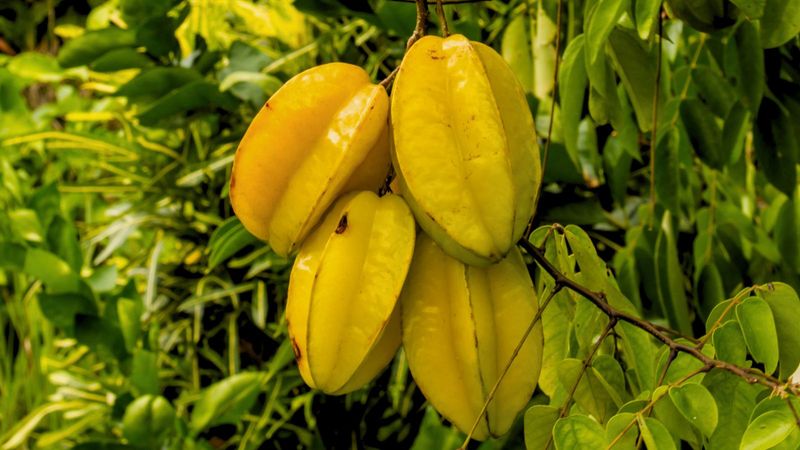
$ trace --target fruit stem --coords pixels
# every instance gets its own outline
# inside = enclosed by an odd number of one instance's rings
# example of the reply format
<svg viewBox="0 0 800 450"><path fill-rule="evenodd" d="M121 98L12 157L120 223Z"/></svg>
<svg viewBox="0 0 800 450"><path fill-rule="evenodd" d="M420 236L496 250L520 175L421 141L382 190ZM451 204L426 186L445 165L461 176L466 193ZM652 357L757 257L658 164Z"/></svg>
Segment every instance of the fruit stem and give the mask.
<svg viewBox="0 0 800 450"><path fill-rule="evenodd" d="M438 17L440 25L440 31L444 38L450 36L447 20L444 12L443 1L441 0L436 0L436 13Z"/></svg>
<svg viewBox="0 0 800 450"><path fill-rule="evenodd" d="M415 42L426 34L427 21L428 17L428 9L426 0L416 0L416 21L415 28L411 36L407 42L406 49L408 50Z"/></svg>

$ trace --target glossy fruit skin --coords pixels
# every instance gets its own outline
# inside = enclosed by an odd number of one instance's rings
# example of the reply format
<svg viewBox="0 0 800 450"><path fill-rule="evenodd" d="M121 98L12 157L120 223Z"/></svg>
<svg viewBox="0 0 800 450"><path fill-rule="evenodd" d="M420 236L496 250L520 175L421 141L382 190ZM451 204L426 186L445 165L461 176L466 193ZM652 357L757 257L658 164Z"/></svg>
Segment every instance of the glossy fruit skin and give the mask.
<svg viewBox="0 0 800 450"><path fill-rule="evenodd" d="M541 165L532 116L522 87L509 67L498 53L486 45L470 41L460 34L445 38L426 36L416 42L406 54L394 84L391 102L391 123L393 135L392 157L401 193L407 200L420 226L449 254L468 264L485 266L501 260L522 235L532 214L541 176Z"/></svg>
<svg viewBox="0 0 800 450"><path fill-rule="evenodd" d="M485 268L468 266L447 255L426 235L419 234L412 264L401 298L403 343L410 370L415 381L430 403L444 416L464 432L469 432L492 388L538 309L537 297L521 255L514 247L503 261ZM525 342L490 404L474 435L478 440L505 434L528 402L536 386L541 368L543 341L541 324L537 324Z"/></svg>
<svg viewBox="0 0 800 450"><path fill-rule="evenodd" d="M362 68L346 63L330 63L311 68L293 77L272 96L252 121L236 152L230 183L230 196L233 209L245 227L257 237L268 242L277 254L286 256L294 252L336 198L345 193L358 190L377 190L385 179L389 166L388 95L383 87L373 84Z"/></svg>
<svg viewBox="0 0 800 450"><path fill-rule="evenodd" d="M318 228L312 232L301 247L291 272L286 311L290 335L301 375L308 385L330 394L343 394L358 389L371 380L391 361L400 344L400 318L396 305L412 259L415 237L415 226L413 216L402 198L391 194L380 197L371 192L364 191L350 194L337 201Z"/></svg>
<svg viewBox="0 0 800 450"><path fill-rule="evenodd" d="M729 0L667 0L667 4L673 16L685 22L695 29L708 33L724 29L735 24L739 14L738 8Z"/></svg>

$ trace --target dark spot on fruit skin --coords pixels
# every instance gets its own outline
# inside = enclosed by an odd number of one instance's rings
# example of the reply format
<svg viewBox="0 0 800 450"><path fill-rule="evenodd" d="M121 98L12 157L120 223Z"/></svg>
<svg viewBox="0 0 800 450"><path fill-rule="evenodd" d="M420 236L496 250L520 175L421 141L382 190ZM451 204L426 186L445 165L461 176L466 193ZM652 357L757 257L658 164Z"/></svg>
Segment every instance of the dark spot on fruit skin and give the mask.
<svg viewBox="0 0 800 450"><path fill-rule="evenodd" d="M234 174L232 173L230 181L229 190L234 190L236 183L236 178Z"/></svg>
<svg viewBox="0 0 800 450"><path fill-rule="evenodd" d="M301 359L301 351L294 338L291 338L291 341L293 352L297 361Z"/></svg>
<svg viewBox="0 0 800 450"><path fill-rule="evenodd" d="M347 212L341 218L335 230L336 235L337 234L341 234L345 232L348 226Z"/></svg>
<svg viewBox="0 0 800 450"><path fill-rule="evenodd" d="M439 54L436 50L430 49L432 50L428 50L429 57L434 60L439 60L444 59L444 56Z"/></svg>
<svg viewBox="0 0 800 450"><path fill-rule="evenodd" d="M264 106L265 110L266 109L272 110L273 109L269 102L266 102Z"/></svg>

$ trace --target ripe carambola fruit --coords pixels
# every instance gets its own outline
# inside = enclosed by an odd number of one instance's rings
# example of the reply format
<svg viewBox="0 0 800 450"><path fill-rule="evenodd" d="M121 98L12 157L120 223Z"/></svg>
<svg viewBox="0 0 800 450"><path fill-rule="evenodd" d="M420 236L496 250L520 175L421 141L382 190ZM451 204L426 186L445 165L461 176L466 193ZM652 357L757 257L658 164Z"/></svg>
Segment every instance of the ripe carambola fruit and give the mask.
<svg viewBox="0 0 800 450"><path fill-rule="evenodd" d="M403 343L409 367L415 381L425 396L438 411L464 432L469 432L496 381L503 370L538 309L537 297L521 255L514 247L503 261L485 268L468 266L447 255L427 236L419 234L411 268L401 298ZM474 434L476 439L502 435L508 431L518 414L528 402L536 386L541 367L543 344L542 325L537 324L525 342L502 382Z"/></svg>
<svg viewBox="0 0 800 450"><path fill-rule="evenodd" d="M698 30L709 33L726 28L735 24L739 13L738 8L729 0L667 0L667 5L674 16L687 23L692 27Z"/></svg>
<svg viewBox="0 0 800 450"><path fill-rule="evenodd" d="M392 156L402 195L406 198L420 226L449 254L468 264L484 266L502 259L523 233L532 214L535 198L541 179L541 168L533 121L523 89L506 63L498 53L486 45L470 41L459 34L445 38L427 36L417 41L405 55L394 84L391 102L391 121L394 138Z"/></svg>
<svg viewBox="0 0 800 450"><path fill-rule="evenodd" d="M301 375L308 385L330 394L343 394L362 387L381 371L393 357L400 344L400 318L395 309L413 254L415 227L413 216L402 198L395 195L378 196L371 192L362 191L348 195L337 201L318 228L313 231L302 245L291 272L286 312L290 335Z"/></svg>
<svg viewBox="0 0 800 450"><path fill-rule="evenodd" d="M236 152L230 184L231 204L242 223L252 234L268 242L276 253L285 256L293 252L318 222L331 203L343 193L358 190L377 190L385 179L389 169L388 95L383 87L372 84L366 72L360 67L343 63L329 63L312 68L293 77L272 96L251 123Z"/></svg>

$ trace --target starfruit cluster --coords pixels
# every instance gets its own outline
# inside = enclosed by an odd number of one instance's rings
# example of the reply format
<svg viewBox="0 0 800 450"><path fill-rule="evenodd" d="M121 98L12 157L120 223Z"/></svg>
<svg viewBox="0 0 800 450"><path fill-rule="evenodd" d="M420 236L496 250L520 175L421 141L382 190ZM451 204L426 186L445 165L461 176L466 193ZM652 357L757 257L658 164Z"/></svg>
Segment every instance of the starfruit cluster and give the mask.
<svg viewBox="0 0 800 450"><path fill-rule="evenodd" d="M236 152L230 183L231 204L243 225L281 256L296 256L291 272L286 310L288 329L300 374L308 386L329 394L344 394L362 388L389 364L402 344L412 376L430 403L457 427L479 439L505 434L529 400L537 384L542 354L542 328L526 333L538 309L536 293L516 244L531 218L541 178L540 159L531 114L522 88L501 56L488 46L456 35L445 38L427 36L417 41L405 54L390 99L384 87L372 83L364 69L345 63L324 64L294 76L267 101L250 125ZM395 168L394 193L376 194L389 181L390 163ZM528 335L514 358L515 348Z"/></svg>

